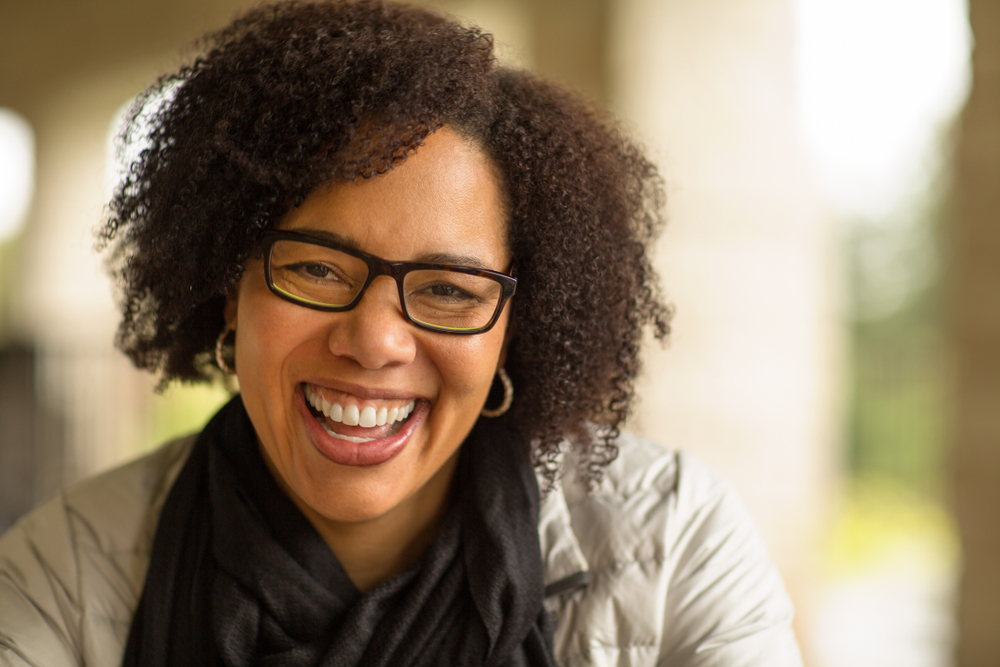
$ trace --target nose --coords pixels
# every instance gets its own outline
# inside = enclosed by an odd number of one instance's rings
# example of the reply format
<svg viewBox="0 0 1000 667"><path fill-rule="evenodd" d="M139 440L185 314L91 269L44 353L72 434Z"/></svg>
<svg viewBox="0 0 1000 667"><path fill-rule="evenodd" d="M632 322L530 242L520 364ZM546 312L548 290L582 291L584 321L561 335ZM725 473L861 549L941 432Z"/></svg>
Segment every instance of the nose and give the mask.
<svg viewBox="0 0 1000 667"><path fill-rule="evenodd" d="M374 370L390 366L407 364L414 360L416 352L415 328L403 317L395 281L390 276L378 276L373 281L358 304L352 310L337 314L335 326L331 327L329 335L329 346L332 353L339 356L350 358L366 369Z"/></svg>

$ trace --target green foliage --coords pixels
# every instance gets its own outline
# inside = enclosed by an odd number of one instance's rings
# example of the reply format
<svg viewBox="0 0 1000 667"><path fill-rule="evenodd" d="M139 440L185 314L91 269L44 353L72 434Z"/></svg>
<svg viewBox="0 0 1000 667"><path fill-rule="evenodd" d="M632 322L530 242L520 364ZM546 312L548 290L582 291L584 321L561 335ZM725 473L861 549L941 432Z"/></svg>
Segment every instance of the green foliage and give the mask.
<svg viewBox="0 0 1000 667"><path fill-rule="evenodd" d="M0 345L10 336L11 316L10 309L11 297L14 287L14 270L19 260L18 253L20 242L20 237L0 242Z"/></svg>
<svg viewBox="0 0 1000 667"><path fill-rule="evenodd" d="M218 384L184 384L174 383L161 393L154 394L150 403L150 426L147 430L148 436L144 449L148 450L169 440L200 431L211 417L232 396L227 390Z"/></svg>
<svg viewBox="0 0 1000 667"><path fill-rule="evenodd" d="M950 397L950 374L943 320L940 230L948 212L947 170L941 167L941 172L923 195L923 201L913 202L895 217L882 221L853 223L847 250L851 271L850 286L855 309L851 327L852 390L849 421L849 467L854 476L877 475L895 479L915 490L940 497L947 481L946 450ZM947 164L947 151L942 151L941 164Z"/></svg>
<svg viewBox="0 0 1000 667"><path fill-rule="evenodd" d="M872 321L855 322L853 328L853 389L850 429L850 462L853 473L876 473L897 478L925 491L937 493L942 489L945 460L946 425L949 387L945 348L942 340L935 290L928 289L911 303L887 317Z"/></svg>

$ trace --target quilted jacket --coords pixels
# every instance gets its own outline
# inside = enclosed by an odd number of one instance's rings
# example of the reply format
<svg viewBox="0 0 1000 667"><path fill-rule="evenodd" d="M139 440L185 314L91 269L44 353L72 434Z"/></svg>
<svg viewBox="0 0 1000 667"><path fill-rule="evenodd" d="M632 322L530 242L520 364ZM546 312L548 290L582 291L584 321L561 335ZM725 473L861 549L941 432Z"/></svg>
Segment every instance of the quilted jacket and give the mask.
<svg viewBox="0 0 1000 667"><path fill-rule="evenodd" d="M749 514L729 486L696 459L623 434L618 459L610 466L600 487L589 493L571 472L542 500L539 529L546 572L546 605L558 618L554 649L560 665L699 667L802 667L791 624L793 608ZM159 512L195 438L175 441L136 461L76 485L25 517L0 539L0 666L97 667L120 665L132 614L142 589Z"/></svg>

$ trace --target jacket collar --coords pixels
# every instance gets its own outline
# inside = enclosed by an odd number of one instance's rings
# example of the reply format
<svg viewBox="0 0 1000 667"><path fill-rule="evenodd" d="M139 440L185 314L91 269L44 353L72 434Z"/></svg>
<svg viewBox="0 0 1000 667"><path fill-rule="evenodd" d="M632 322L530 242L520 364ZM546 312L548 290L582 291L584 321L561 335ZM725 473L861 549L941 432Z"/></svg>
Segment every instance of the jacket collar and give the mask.
<svg viewBox="0 0 1000 667"><path fill-rule="evenodd" d="M546 594L551 595L576 586L575 581L585 586L586 576L580 574L589 571L589 566L574 532L563 484L573 485L573 481L564 477L546 491L548 481L539 475L539 488L543 490L543 496L539 508L539 537L545 574ZM572 466L574 462L565 462ZM569 585L563 586L563 581Z"/></svg>

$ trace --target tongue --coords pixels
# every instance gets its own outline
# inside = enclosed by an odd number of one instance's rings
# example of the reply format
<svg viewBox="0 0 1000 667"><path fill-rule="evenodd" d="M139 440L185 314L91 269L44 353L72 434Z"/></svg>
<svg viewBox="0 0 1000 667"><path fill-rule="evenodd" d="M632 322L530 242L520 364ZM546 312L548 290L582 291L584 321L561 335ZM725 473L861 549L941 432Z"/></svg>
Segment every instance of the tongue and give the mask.
<svg viewBox="0 0 1000 667"><path fill-rule="evenodd" d="M319 417L329 430L342 435L356 437L375 439L381 438L388 435L403 422L396 421L391 424L387 424L368 428L359 426L350 426L340 422L336 422L327 417Z"/></svg>

